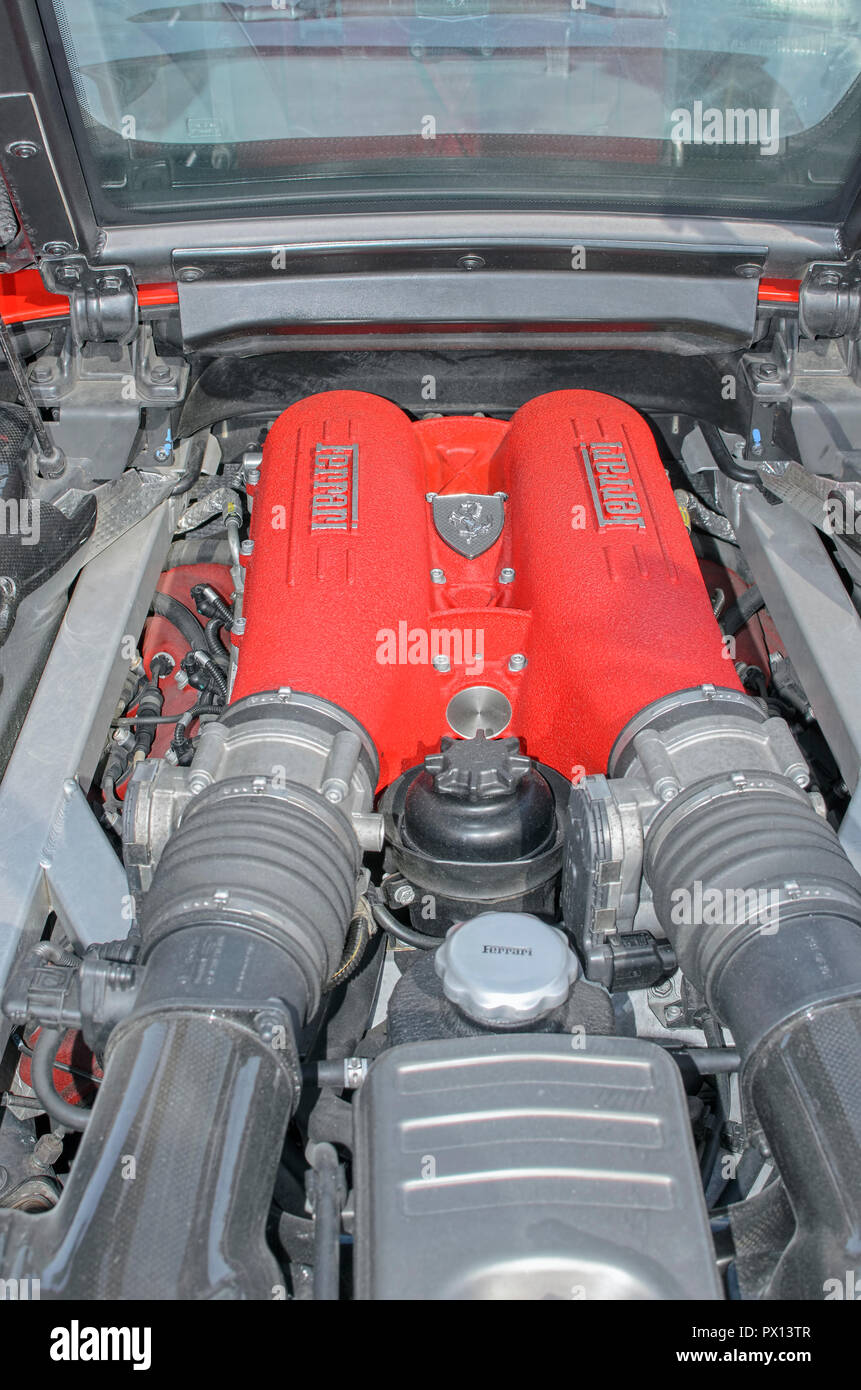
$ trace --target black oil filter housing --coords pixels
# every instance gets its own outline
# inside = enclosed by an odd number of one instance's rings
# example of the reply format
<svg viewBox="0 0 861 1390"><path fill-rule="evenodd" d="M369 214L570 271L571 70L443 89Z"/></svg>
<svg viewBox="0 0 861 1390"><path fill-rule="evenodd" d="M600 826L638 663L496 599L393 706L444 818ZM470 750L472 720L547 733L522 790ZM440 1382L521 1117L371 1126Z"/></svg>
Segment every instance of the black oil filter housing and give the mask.
<svg viewBox="0 0 861 1390"><path fill-rule="evenodd" d="M410 910L415 928L441 937L453 923L491 908L553 916L561 868L562 820L570 788L559 774L522 754L517 737L487 740L481 731L472 739L443 738L439 752L427 756L423 766L408 770L385 793L382 802L392 867L415 891Z"/></svg>

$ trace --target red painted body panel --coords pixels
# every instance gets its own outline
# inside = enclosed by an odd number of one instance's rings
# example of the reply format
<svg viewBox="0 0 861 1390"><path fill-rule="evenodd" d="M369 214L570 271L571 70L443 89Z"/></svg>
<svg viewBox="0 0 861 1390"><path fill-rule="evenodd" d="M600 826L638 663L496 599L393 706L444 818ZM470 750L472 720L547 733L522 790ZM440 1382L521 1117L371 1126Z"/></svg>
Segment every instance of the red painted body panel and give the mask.
<svg viewBox="0 0 861 1390"><path fill-rule="evenodd" d="M726 658L697 561L650 431L636 411L612 397L588 391L557 391L527 403L507 422L471 417L412 422L392 403L363 393L342 391L308 397L282 413L266 440L260 484L255 491L244 606L245 621L233 698L285 685L322 695L347 709L367 727L381 755L381 787L421 760L448 731L445 708L457 690L487 684L505 693L514 710L507 732L519 735L528 753L564 773L603 771L616 734L639 709L662 695L704 682L739 688L733 664ZM504 532L484 554L467 560L437 535L426 493L495 493L508 493ZM449 651L453 668L443 675L429 661L436 650ZM526 669L512 674L507 664L515 652L528 657ZM504 566L516 570L512 584L498 580ZM443 569L447 583L432 583L431 569Z"/></svg>

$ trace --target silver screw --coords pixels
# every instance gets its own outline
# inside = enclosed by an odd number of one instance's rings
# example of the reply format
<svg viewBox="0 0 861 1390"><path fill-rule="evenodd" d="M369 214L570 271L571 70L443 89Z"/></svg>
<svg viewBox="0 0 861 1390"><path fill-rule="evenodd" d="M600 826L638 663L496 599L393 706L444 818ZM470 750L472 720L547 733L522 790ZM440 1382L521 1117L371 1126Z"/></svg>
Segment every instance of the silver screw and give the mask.
<svg viewBox="0 0 861 1390"><path fill-rule="evenodd" d="M241 543L240 552L243 556L249 557L253 554L254 548L254 539L247 539Z"/></svg>
<svg viewBox="0 0 861 1390"><path fill-rule="evenodd" d="M509 658L508 665L509 672L518 672L523 670L527 665L528 660L525 654L521 653L515 653Z"/></svg>
<svg viewBox="0 0 861 1390"><path fill-rule="evenodd" d="M435 584L440 585L444 585L446 582L446 573L440 568L433 568L430 572L431 581Z"/></svg>
<svg viewBox="0 0 861 1390"><path fill-rule="evenodd" d="M403 906L408 905L414 901L416 895L413 887L408 882L400 885L394 890L393 897L396 904Z"/></svg>
<svg viewBox="0 0 861 1390"><path fill-rule="evenodd" d="M682 1017L683 1011L681 1007L677 1005L669 1005L665 1011L665 1018L668 1023L676 1021Z"/></svg>
<svg viewBox="0 0 861 1390"><path fill-rule="evenodd" d="M505 567L500 571L499 578L499 582L503 584L512 584L515 578L515 569L510 567Z"/></svg>
<svg viewBox="0 0 861 1390"><path fill-rule="evenodd" d="M441 673L446 673L450 671L451 667L450 659L444 655L439 655L432 658L432 665L435 670Z"/></svg>

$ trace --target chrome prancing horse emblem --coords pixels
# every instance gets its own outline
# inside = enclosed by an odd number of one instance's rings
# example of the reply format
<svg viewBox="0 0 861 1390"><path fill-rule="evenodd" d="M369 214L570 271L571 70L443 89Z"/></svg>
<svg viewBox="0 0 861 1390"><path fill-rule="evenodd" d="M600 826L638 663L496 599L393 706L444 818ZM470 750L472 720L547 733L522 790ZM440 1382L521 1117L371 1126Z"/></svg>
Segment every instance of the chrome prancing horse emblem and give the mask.
<svg viewBox="0 0 861 1390"><path fill-rule="evenodd" d="M468 494L434 495L431 499L433 519L436 530L445 544L466 558L474 558L489 549L501 535L505 518L504 507L505 493L490 495Z"/></svg>

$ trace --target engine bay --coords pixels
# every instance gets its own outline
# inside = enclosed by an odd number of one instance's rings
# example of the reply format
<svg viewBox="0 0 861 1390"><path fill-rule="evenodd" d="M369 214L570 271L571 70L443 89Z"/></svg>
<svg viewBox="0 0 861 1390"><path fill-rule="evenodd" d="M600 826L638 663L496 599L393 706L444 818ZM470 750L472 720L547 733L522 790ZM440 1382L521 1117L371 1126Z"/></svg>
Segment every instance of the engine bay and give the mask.
<svg viewBox="0 0 861 1390"><path fill-rule="evenodd" d="M770 569L742 540L785 511L786 468L758 472L749 437L685 410L565 381L554 355L523 363L550 387L506 408L490 393L471 410L430 411L369 388L361 355L341 354L334 384L224 412L224 401L242 395L253 358L193 362L185 406L148 409L131 468L101 479L73 461L54 477L14 406L3 405L44 524L58 525L58 573L79 575L53 633L0 793L7 831L7 897L23 896L22 949L8 957L3 1009L12 1030L6 1056L0 1233L21 1275L38 1271L42 1297L198 1299L781 1299L818 1297L834 1263L849 1258L857 1222L857 1135L834 1095L861 1031L861 883L853 863L843 768L793 663L795 628L766 605ZM852 562L818 540L817 570L855 620ZM640 369L626 352L593 354L586 373L616 383ZM39 883L25 883L30 832L44 836ZM130 1183L120 1156L138 1156Z"/></svg>

